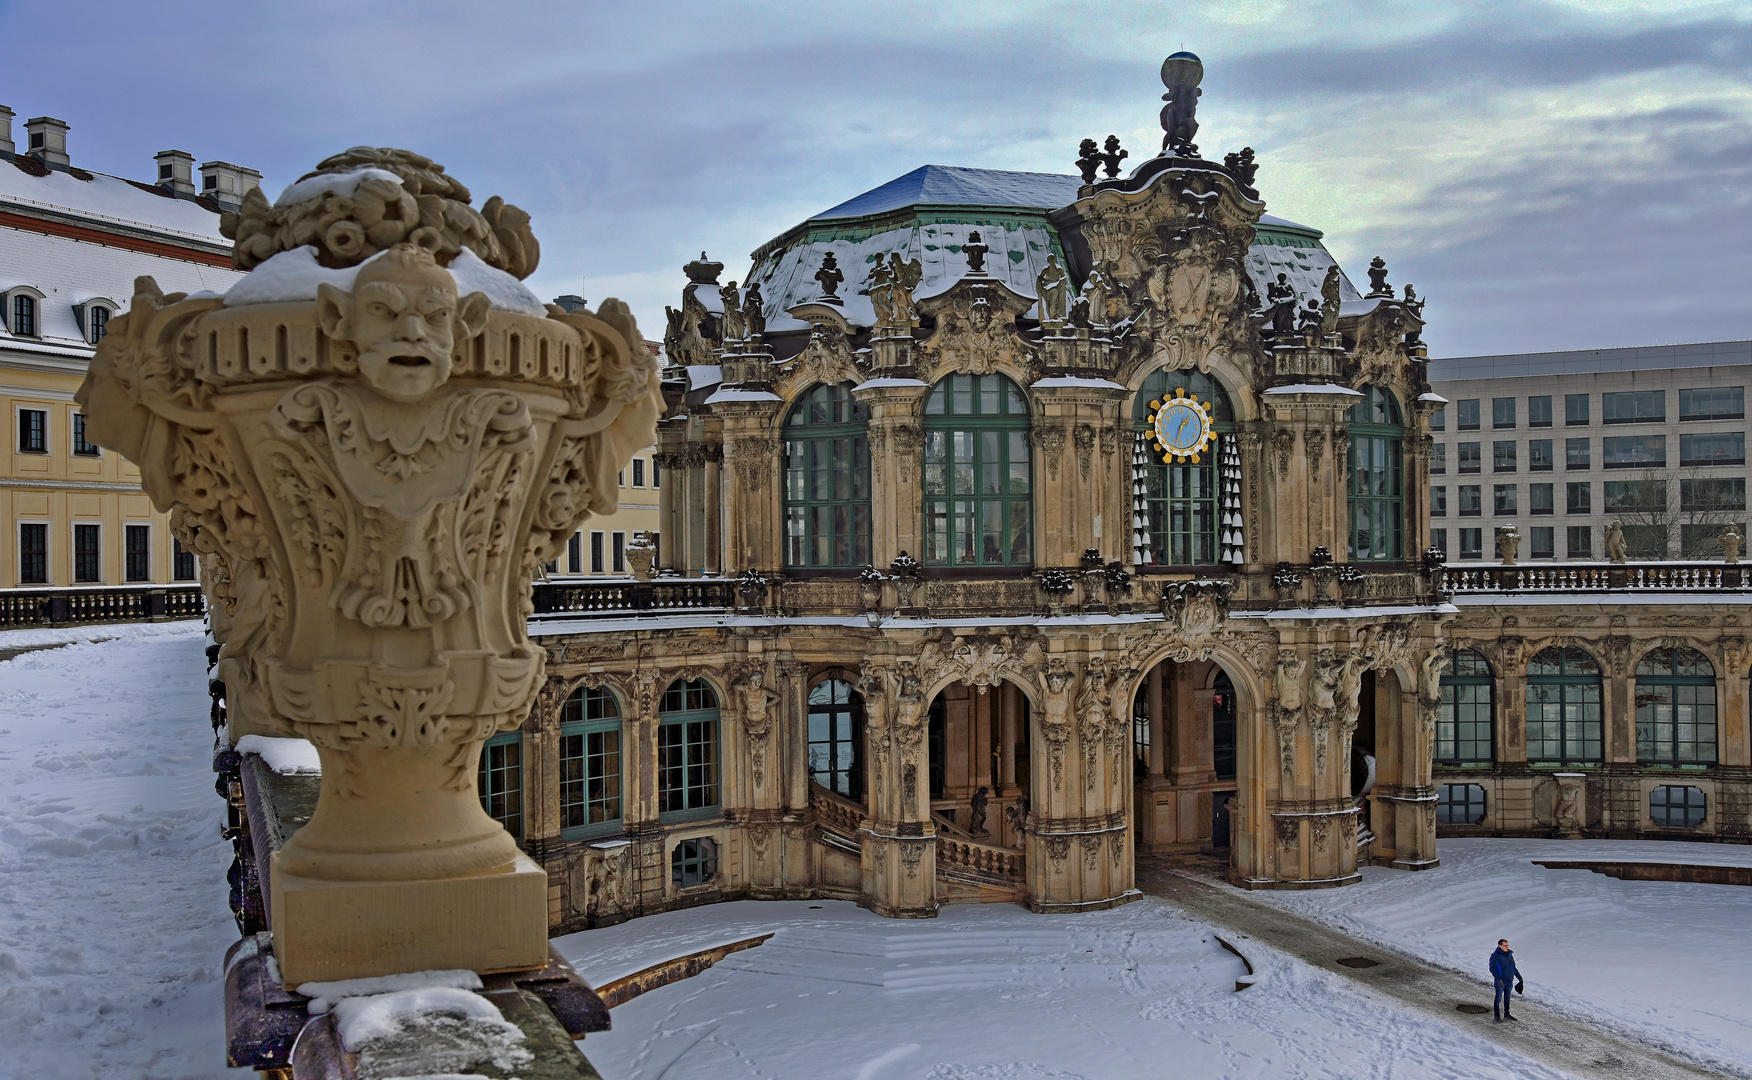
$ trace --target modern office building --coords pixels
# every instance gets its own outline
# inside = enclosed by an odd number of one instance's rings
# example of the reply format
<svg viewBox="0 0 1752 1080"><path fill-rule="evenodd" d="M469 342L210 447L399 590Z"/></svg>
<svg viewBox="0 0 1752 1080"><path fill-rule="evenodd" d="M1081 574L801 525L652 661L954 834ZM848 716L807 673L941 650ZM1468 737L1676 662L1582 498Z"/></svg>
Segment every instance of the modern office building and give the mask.
<svg viewBox="0 0 1752 1080"><path fill-rule="evenodd" d="M1428 365L1432 388L1450 403L1432 416L1431 538L1452 560L1497 560L1494 536L1512 524L1521 538L1518 560L1603 560L1605 531L1615 522L1623 529L1629 559L1720 559L1719 535L1730 527L1746 537L1745 389L1752 380L1752 340L1696 344L1436 359Z"/></svg>

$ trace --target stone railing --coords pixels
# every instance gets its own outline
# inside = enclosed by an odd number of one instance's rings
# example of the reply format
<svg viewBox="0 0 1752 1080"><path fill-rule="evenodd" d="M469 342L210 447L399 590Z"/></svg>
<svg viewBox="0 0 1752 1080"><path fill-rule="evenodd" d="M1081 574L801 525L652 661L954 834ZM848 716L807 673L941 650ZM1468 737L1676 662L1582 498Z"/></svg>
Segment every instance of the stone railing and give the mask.
<svg viewBox="0 0 1752 1080"><path fill-rule="evenodd" d="M53 626L141 621L158 621L200 618L205 611L199 586L193 584L170 586L140 584L127 586L104 586L80 588L29 588L0 590L0 627Z"/></svg>
<svg viewBox="0 0 1752 1080"><path fill-rule="evenodd" d="M865 816L863 806L830 790L813 780L810 786L810 806L818 821L827 828L848 838L855 838Z"/></svg>
<svg viewBox="0 0 1752 1080"><path fill-rule="evenodd" d="M648 612L727 611L735 606L735 582L727 579L678 579L648 581L541 581L533 585L534 612L538 616L610 616Z"/></svg>
<svg viewBox="0 0 1752 1080"><path fill-rule="evenodd" d="M1629 562L1621 564L1601 563L1563 563L1504 566L1494 564L1444 567L1439 574L1439 588L1448 593L1540 592L1575 593L1621 591L1704 592L1752 590L1752 574L1745 573L1741 565L1716 562Z"/></svg>
<svg viewBox="0 0 1752 1080"><path fill-rule="evenodd" d="M1024 851L938 834L937 839L937 864L940 870L960 869L1011 881L1021 881L1024 870Z"/></svg>

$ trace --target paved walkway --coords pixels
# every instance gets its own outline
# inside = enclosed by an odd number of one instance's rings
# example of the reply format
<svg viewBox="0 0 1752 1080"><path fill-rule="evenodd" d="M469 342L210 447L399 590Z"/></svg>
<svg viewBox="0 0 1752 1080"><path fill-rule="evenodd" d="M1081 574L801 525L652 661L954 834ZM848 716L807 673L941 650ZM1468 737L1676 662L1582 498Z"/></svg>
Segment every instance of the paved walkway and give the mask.
<svg viewBox="0 0 1752 1080"><path fill-rule="evenodd" d="M1471 1031L1553 1068L1583 1078L1659 1080L1719 1075L1519 998L1514 1005L1519 1023L1496 1023L1490 1015L1491 987L1481 982L1385 950L1296 915L1253 901L1247 892L1220 882L1223 863L1207 857L1138 857L1137 886L1141 891L1178 905L1194 916L1236 932L1235 944L1244 955L1250 938L1321 968L1346 976L1363 988L1387 996L1438 1021ZM1379 966L1354 968L1336 963L1341 957L1376 960ZM1460 1004L1485 1006L1483 1014L1469 1014L1456 1008Z"/></svg>

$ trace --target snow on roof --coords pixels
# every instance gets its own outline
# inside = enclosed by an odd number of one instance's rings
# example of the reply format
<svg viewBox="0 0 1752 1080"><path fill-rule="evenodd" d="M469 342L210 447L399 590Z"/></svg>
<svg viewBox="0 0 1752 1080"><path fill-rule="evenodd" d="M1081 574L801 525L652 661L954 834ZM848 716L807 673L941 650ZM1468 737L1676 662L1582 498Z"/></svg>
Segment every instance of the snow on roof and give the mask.
<svg viewBox="0 0 1752 1080"><path fill-rule="evenodd" d="M9 161L0 160L0 205L9 202L91 218L96 222L122 224L164 233L177 238L200 240L229 247L231 243L218 233L219 214L195 202L105 174L86 173L93 178L86 181L62 170L50 170L44 177L31 174Z"/></svg>
<svg viewBox="0 0 1752 1080"><path fill-rule="evenodd" d="M0 228L0 290L29 284L46 295L38 305L40 339L17 338L0 331L0 348L34 342L83 347L86 338L72 307L97 298L110 299L125 309L133 296L135 277L151 275L164 292L224 292L244 276L241 272L212 265L58 237L23 229ZM6 163L0 161L0 175L8 169Z"/></svg>
<svg viewBox="0 0 1752 1080"><path fill-rule="evenodd" d="M760 284L771 331L797 329L808 325L788 315L788 308L817 299L821 289L814 277L826 252L833 251L845 278L838 291L846 318L854 324L868 326L874 323L874 312L866 291L868 278L877 260L897 251L905 262L917 257L924 272L914 294L918 299L942 293L968 274L968 264L962 248L969 232L977 229L989 250L986 259L987 274L1023 296L1035 297L1036 280L1049 255L1058 254L1064 262L1055 231L1043 221L1034 225L1012 220L1006 223L967 225L912 222L862 238L819 238L796 244L761 261L750 275Z"/></svg>
<svg viewBox="0 0 1752 1080"><path fill-rule="evenodd" d="M867 216L918 206L976 206L1035 209L1043 212L1068 205L1076 199L1081 182L1078 176L926 165L810 218L815 222Z"/></svg>
<svg viewBox="0 0 1752 1080"><path fill-rule="evenodd" d="M739 402L775 402L783 400L777 395L768 391L752 390L730 387L720 387L705 400L706 405Z"/></svg>
<svg viewBox="0 0 1752 1080"><path fill-rule="evenodd" d="M1264 395L1321 394L1363 397L1360 392L1337 384L1329 383L1327 384L1294 384L1269 388L1261 392Z"/></svg>
<svg viewBox="0 0 1752 1080"><path fill-rule="evenodd" d="M1034 388L1085 388L1126 390L1123 385L1106 379L1074 377L1066 377L1052 377L1039 379L1030 385Z"/></svg>

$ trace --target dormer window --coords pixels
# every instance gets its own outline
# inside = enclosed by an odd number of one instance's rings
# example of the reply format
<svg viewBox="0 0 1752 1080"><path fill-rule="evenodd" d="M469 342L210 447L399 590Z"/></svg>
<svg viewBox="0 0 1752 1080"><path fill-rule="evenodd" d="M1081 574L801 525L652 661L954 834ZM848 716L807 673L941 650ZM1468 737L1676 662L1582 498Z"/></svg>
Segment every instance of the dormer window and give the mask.
<svg viewBox="0 0 1752 1080"><path fill-rule="evenodd" d="M171 179L174 177L174 169L172 165L168 164L161 164L159 168L159 181Z"/></svg>
<svg viewBox="0 0 1752 1080"><path fill-rule="evenodd" d="M218 178L214 175L207 175L203 177L203 190L216 190L218 185Z"/></svg>
<svg viewBox="0 0 1752 1080"><path fill-rule="evenodd" d="M12 331L15 335L33 337L37 335L36 299L29 295L20 294L13 297L12 312Z"/></svg>
<svg viewBox="0 0 1752 1080"><path fill-rule="evenodd" d="M90 323L89 342L94 345L100 342L107 333L107 323L110 312L108 308L96 305L90 307Z"/></svg>
<svg viewBox="0 0 1752 1080"><path fill-rule="evenodd" d="M29 146L31 150L43 149L46 145L44 132L31 132L29 135Z"/></svg>

